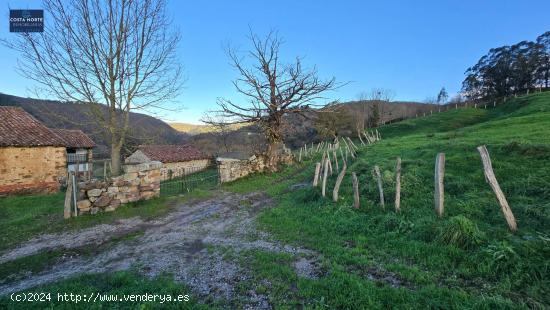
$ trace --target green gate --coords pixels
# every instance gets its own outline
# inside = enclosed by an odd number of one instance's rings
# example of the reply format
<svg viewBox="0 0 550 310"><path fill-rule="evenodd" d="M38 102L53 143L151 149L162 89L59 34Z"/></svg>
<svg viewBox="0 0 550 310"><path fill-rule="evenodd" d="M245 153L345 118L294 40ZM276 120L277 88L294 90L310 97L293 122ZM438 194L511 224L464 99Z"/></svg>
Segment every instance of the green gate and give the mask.
<svg viewBox="0 0 550 310"><path fill-rule="evenodd" d="M210 164L209 166L203 167L190 167L174 169L161 169L161 179L160 190L161 196L178 195L186 194L196 189L212 189L218 187L220 183L219 180L219 171L216 164Z"/></svg>

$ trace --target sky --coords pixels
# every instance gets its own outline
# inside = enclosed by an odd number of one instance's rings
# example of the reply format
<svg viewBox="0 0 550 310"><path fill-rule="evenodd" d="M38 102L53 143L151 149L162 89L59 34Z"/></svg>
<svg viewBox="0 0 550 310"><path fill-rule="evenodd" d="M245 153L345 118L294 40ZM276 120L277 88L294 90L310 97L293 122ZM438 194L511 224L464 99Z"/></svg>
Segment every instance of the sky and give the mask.
<svg viewBox="0 0 550 310"><path fill-rule="evenodd" d="M246 1L193 1L169 0L169 13L174 19L174 25L183 33L178 52L185 70L186 81L182 93L176 100L177 112L161 115L164 120L198 124L205 111L216 109L216 98L240 99L231 82L239 76L231 66L223 47L229 44L245 52L250 46L247 36L249 29L262 36L275 29L285 41L281 48L282 62L290 62L297 56L304 57L303 64L307 67L316 66L321 79L334 77L340 82L347 82L346 86L326 94L327 100L354 101L361 92L376 88L391 89L395 94L394 100L419 101L435 96L443 86L451 96L460 91L465 70L472 65L491 48L516 43L523 40L533 40L539 35L550 30L550 0L501 0L377 1L314 1L310 0ZM0 92L25 97L32 96L33 83L14 72L18 55L0 44ZM0 18L5 18L5 22L0 24L0 38L9 38L8 19L9 9L41 9L40 0L0 0Z"/></svg>

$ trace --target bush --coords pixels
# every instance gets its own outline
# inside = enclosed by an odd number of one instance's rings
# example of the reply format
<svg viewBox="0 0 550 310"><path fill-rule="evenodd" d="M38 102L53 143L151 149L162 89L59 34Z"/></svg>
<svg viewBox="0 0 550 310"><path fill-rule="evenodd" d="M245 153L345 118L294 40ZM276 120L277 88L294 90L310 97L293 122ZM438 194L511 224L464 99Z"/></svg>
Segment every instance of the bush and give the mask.
<svg viewBox="0 0 550 310"><path fill-rule="evenodd" d="M393 214L390 214L385 216L381 224L382 231L393 231L402 234L410 233L414 227L414 223L410 221L398 216Z"/></svg>
<svg viewBox="0 0 550 310"><path fill-rule="evenodd" d="M464 249L468 249L476 246L482 243L483 237L483 233L478 228L476 224L464 216L460 215L450 218L445 224L439 234L437 240L439 242L446 245L453 245Z"/></svg>

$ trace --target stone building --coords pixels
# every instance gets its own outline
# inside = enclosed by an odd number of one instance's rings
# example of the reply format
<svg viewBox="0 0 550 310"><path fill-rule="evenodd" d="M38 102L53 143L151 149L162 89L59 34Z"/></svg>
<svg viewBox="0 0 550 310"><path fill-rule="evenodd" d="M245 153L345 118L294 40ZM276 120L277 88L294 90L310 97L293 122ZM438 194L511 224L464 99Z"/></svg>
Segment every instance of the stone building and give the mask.
<svg viewBox="0 0 550 310"><path fill-rule="evenodd" d="M153 161L157 161L162 163L161 174L164 179L194 173L205 169L211 164L212 160L210 157L191 145L142 145L131 155L126 160L126 164L136 164Z"/></svg>
<svg viewBox="0 0 550 310"><path fill-rule="evenodd" d="M51 130L65 141L67 157L67 168L69 172L74 172L78 171L81 174L91 173L92 169L93 152L92 151L95 146L94 141L89 138L85 133L80 130L54 129Z"/></svg>
<svg viewBox="0 0 550 310"><path fill-rule="evenodd" d="M0 195L23 193L49 193L58 191L60 184L66 176L67 172L66 149L64 140L29 114L19 107L0 106Z"/></svg>

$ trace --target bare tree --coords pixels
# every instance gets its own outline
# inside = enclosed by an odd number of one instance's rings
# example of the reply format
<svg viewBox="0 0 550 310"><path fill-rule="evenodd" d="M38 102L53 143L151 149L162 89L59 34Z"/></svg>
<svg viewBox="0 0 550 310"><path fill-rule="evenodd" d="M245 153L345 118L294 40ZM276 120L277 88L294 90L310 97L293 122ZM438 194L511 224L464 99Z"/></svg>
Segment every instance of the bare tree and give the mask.
<svg viewBox="0 0 550 310"><path fill-rule="evenodd" d="M384 116L388 105L393 99L395 95L393 91L388 89L378 88L373 88L367 96L371 104L371 116L370 123L371 127L377 127L382 124L384 120Z"/></svg>
<svg viewBox="0 0 550 310"><path fill-rule="evenodd" d="M358 95L359 107L354 116L355 122L355 127L356 133L361 140L362 140L361 136L366 129L369 116L369 109L368 102L369 96L366 92L362 92Z"/></svg>
<svg viewBox="0 0 550 310"><path fill-rule="evenodd" d="M351 131L352 124L355 119L354 117L346 107L334 101L322 109L317 110L314 124L316 131L322 136L326 138L336 139L341 132Z"/></svg>
<svg viewBox="0 0 550 310"><path fill-rule="evenodd" d="M303 115L306 110L312 106L321 106L315 102L323 98L321 94L337 87L335 79L321 80L317 75L316 69L305 69L300 58L289 64L282 64L279 58L282 41L275 32L270 32L264 39L251 32L249 38L252 44L252 49L243 58L235 49L228 47L227 52L232 63L241 76L233 82L237 91L247 99L248 103L233 101L221 98L217 101L220 110L214 111L230 119L232 123L254 123L260 125L267 142L266 154L268 159L267 166L271 171L277 171L280 157L280 151L283 145L282 128L283 116L290 114L298 114ZM245 61L250 59L252 64Z"/></svg>
<svg viewBox="0 0 550 310"><path fill-rule="evenodd" d="M212 133L216 138L218 144L224 147L225 152L229 152L230 150L229 136L232 130L231 125L223 118L225 117L215 114L207 114L200 120L212 126Z"/></svg>
<svg viewBox="0 0 550 310"><path fill-rule="evenodd" d="M43 8L49 13L48 24L43 33L22 33L16 39L2 42L21 53L22 59L18 69L24 76L37 82L42 86L42 90L64 101L89 103L94 118L105 131L110 141L112 169L114 174L119 174L121 152L128 134L130 111L136 109L161 109L163 103L174 98L181 88L181 68L176 56L176 49L180 39L179 32L171 27L171 20L166 14L166 0L43 0Z"/></svg>

